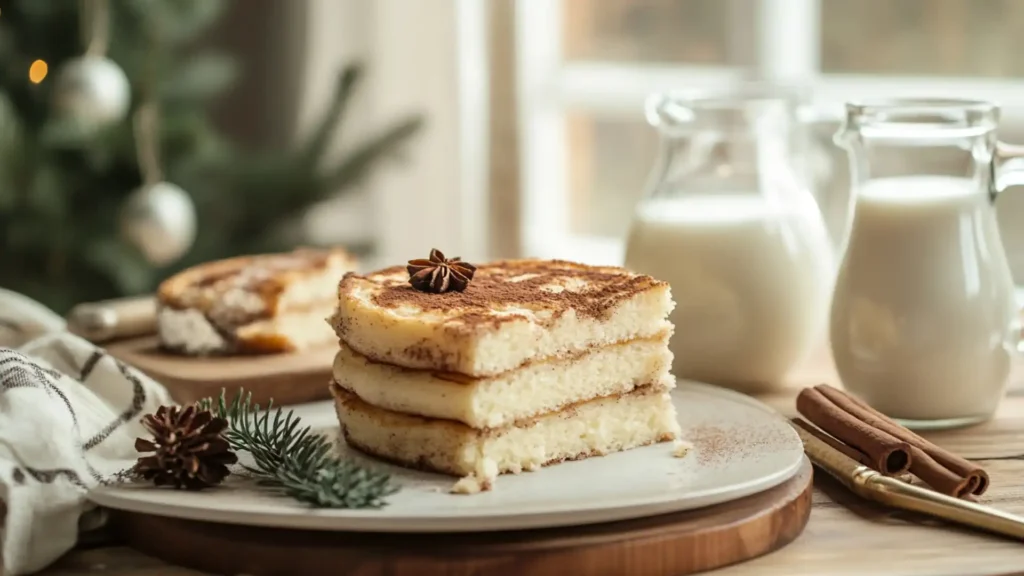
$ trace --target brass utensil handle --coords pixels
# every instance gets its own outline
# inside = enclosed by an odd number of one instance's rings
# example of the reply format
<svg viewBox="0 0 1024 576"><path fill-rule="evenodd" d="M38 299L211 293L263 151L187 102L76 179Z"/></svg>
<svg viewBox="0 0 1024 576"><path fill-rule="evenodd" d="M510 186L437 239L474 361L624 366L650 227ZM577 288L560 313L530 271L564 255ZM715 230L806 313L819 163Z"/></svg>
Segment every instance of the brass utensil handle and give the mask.
<svg viewBox="0 0 1024 576"><path fill-rule="evenodd" d="M881 503L904 509L926 514L939 518L1018 539L1024 539L1024 518L983 505L959 499L906 483L897 479L877 474L868 481L872 499Z"/></svg>
<svg viewBox="0 0 1024 576"><path fill-rule="evenodd" d="M81 304L73 308L67 316L68 330L73 333L93 342L97 343L155 333L157 328L157 310L155 297L147 295L145 296L124 298Z"/></svg>
<svg viewBox="0 0 1024 576"><path fill-rule="evenodd" d="M1024 518L983 505L959 499L906 483L898 479L884 476L841 453L798 426L793 426L804 443L805 452L814 464L841 482L861 497L893 507L925 514L938 518L1017 539L1024 539Z"/></svg>

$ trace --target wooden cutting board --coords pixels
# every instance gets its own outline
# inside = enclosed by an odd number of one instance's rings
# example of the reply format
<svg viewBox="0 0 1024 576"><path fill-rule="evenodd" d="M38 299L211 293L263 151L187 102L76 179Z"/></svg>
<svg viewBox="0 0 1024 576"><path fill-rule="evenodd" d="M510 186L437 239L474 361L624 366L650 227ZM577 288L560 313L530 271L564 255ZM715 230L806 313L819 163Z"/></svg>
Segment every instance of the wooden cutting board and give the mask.
<svg viewBox="0 0 1024 576"><path fill-rule="evenodd" d="M156 337L142 337L107 344L105 349L115 357L137 368L167 387L173 398L180 403L190 403L203 398L219 396L222 389L227 389L229 398L233 397L241 387L252 393L253 401L265 407L271 398L275 405L290 405L328 399L333 360L338 348L332 345L301 353L200 358L182 356L160 351Z"/></svg>
<svg viewBox="0 0 1024 576"><path fill-rule="evenodd" d="M307 531L223 525L111 510L113 529L132 547L170 563L214 574L262 576L317 576L328 573L368 576L443 576L553 574L572 574L576 576L609 576L627 574L650 576L680 576L733 564L772 552L794 540L805 528L811 508L812 467L807 460L793 478L774 489L739 500L702 509L630 521L570 528L463 534L379 534Z"/></svg>

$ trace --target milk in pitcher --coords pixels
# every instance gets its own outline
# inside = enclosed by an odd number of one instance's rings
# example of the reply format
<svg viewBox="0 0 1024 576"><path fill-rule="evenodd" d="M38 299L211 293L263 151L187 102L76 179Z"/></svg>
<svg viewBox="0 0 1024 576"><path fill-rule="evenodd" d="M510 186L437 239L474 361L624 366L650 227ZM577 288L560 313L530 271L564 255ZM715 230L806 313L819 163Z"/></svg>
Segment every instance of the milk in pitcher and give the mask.
<svg viewBox="0 0 1024 576"><path fill-rule="evenodd" d="M908 176L867 180L857 189L855 211L845 257L839 271L831 314L831 340L837 369L846 387L883 413L912 423L983 420L993 413L1004 392L1017 342L1018 325L1012 280L988 192L972 179L947 176Z"/></svg>
<svg viewBox="0 0 1024 576"><path fill-rule="evenodd" d="M802 189L776 194L763 191L735 195L728 192L649 200L639 205L627 243L626 267L669 282L676 305L671 317L676 329L669 344L674 355L673 373L678 377L719 384L750 392L779 386L787 372L819 345L824 333L834 273L832 245L821 214L809 193Z"/></svg>

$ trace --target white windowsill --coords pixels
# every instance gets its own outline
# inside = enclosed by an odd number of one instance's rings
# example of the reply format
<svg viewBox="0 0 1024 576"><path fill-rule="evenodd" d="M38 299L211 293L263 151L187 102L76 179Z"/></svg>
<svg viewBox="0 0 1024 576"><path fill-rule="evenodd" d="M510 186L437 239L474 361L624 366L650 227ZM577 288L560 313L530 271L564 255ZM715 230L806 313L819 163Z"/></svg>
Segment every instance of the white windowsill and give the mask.
<svg viewBox="0 0 1024 576"><path fill-rule="evenodd" d="M573 62L562 66L551 82L551 99L564 108L589 110L599 114L641 116L644 101L651 92L675 89L710 89L727 86L745 78L741 68L718 67L631 65L597 62ZM830 74L820 76L804 84L813 94L814 104L829 116L840 118L844 102L853 99L882 99L900 97L934 97L990 100L1002 105L1004 120L1024 122L1024 82L990 79L951 77L897 77Z"/></svg>

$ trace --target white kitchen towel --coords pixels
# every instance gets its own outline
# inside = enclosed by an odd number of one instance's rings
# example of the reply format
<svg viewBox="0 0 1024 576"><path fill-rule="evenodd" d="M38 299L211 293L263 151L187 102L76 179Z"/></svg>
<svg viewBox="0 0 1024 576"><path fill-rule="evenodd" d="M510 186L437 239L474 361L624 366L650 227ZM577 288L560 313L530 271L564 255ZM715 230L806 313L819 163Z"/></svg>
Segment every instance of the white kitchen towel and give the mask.
<svg viewBox="0 0 1024 576"><path fill-rule="evenodd" d="M48 566L75 545L80 530L94 529L103 522L102 514L84 498L88 490L112 479L114 475L130 466L136 457L134 443L136 437L148 435L140 423L141 417L172 401L164 387L107 354L104 350L65 331L65 323L56 313L22 295L0 288L0 496L6 508L6 518L1 527L3 575L30 574Z"/></svg>

